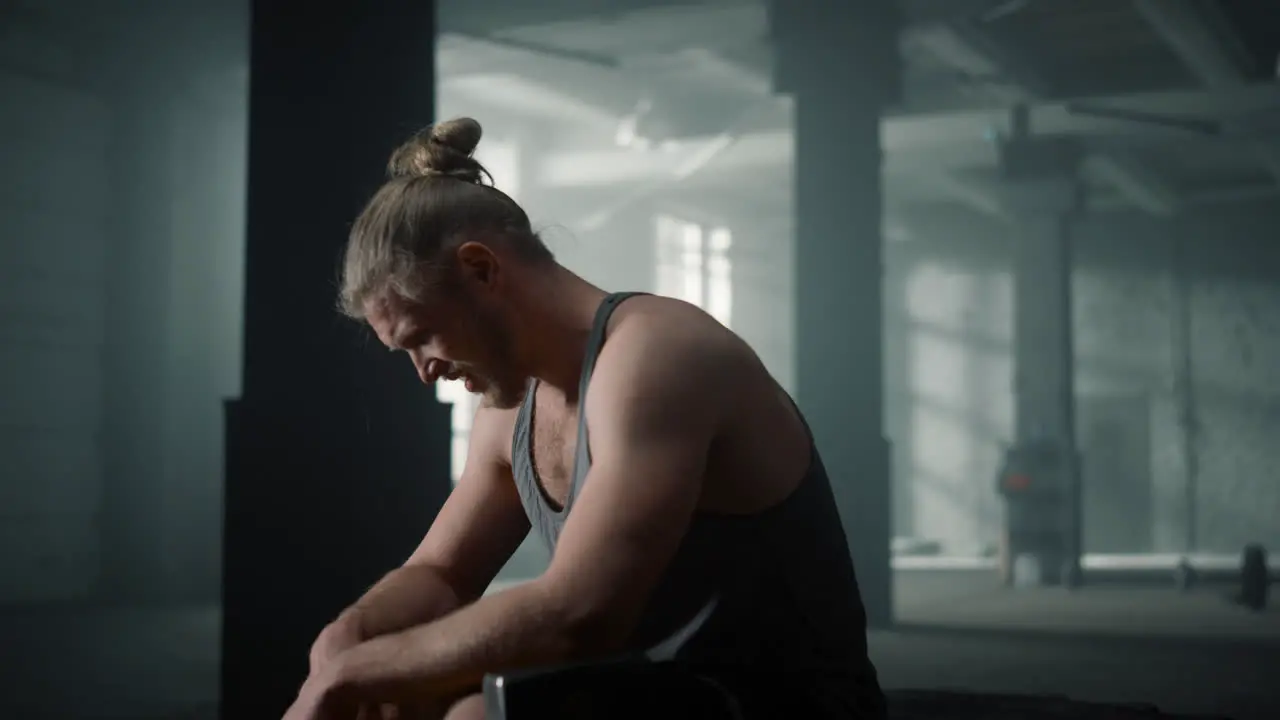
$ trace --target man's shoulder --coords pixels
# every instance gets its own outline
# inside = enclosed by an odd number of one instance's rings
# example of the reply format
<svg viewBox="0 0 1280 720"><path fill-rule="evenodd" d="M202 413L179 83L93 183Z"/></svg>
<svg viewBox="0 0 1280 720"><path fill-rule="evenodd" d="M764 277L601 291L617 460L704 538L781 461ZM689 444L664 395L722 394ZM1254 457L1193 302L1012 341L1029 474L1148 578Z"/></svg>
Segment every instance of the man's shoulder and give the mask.
<svg viewBox="0 0 1280 720"><path fill-rule="evenodd" d="M596 360L589 396L607 396L606 402L613 402L618 395L642 395L649 397L676 394L689 401L706 399L747 366L744 360L752 355L750 348L720 322L697 306L677 299L658 296L639 296L618 307L610 321L607 337Z"/></svg>
<svg viewBox="0 0 1280 720"><path fill-rule="evenodd" d="M639 295L618 306L609 324L608 337L603 349L620 344L636 344L655 349L659 348L685 353L713 352L720 354L743 345L737 336L714 317L698 306L680 299L656 295Z"/></svg>

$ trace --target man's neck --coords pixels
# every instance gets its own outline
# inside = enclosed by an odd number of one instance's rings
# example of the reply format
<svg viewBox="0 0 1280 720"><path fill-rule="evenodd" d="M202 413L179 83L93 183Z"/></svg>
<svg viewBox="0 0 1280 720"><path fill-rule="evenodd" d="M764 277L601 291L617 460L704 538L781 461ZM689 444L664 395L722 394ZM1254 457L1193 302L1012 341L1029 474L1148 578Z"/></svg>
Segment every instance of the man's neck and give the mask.
<svg viewBox="0 0 1280 720"><path fill-rule="evenodd" d="M541 383L557 390L570 402L575 402L588 339L597 310L607 293L558 264L553 267L530 277L522 295L520 327L525 328L524 346L528 349L529 364L528 373Z"/></svg>

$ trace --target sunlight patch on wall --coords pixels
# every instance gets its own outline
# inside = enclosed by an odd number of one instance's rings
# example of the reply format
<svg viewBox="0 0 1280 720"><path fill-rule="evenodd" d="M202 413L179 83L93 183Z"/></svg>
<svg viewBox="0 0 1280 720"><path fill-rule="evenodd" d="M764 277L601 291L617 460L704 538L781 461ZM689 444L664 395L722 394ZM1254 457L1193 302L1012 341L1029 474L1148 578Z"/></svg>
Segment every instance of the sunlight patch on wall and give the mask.
<svg viewBox="0 0 1280 720"><path fill-rule="evenodd" d="M968 405L969 393L967 373L970 359L965 347L955 340L924 331L916 330L910 334L908 354L910 359L908 368L909 386L914 395L924 397L957 409L963 409Z"/></svg>
<svg viewBox="0 0 1280 720"><path fill-rule="evenodd" d="M991 528L980 527L978 508L982 496L993 493L994 473L987 473L978 460L978 439L963 418L918 402L911 412L911 423L914 440L910 472L912 479L911 490L913 527L917 528L916 535L943 542L953 553L956 548L974 545L991 534Z"/></svg>

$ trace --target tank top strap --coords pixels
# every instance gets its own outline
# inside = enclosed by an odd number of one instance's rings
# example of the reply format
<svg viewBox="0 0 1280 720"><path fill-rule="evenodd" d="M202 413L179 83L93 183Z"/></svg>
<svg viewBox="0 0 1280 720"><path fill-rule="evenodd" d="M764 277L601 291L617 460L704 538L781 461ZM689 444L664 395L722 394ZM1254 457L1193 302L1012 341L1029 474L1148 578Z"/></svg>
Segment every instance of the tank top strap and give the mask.
<svg viewBox="0 0 1280 720"><path fill-rule="evenodd" d="M572 494L576 495L591 465L591 458L588 440L585 400L590 380L594 371L599 354L605 340L609 320L620 303L634 296L648 294L639 292L610 293L602 302L597 310L587 342L582 370L579 382L578 403L579 411L573 481Z"/></svg>

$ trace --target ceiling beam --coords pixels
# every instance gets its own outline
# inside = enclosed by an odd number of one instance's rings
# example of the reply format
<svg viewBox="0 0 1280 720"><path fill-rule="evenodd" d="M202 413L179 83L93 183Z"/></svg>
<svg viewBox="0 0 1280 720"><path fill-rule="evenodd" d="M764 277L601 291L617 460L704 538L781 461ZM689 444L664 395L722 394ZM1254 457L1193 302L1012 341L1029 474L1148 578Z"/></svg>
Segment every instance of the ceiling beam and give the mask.
<svg viewBox="0 0 1280 720"><path fill-rule="evenodd" d="M937 60L970 77L1006 78L1010 83L995 88L1004 91L996 97L1012 104L1051 96L1052 89L1047 81L1023 62L987 40L978 22L970 18L954 18L914 27L905 34ZM1218 42L1208 24L1199 20L1186 0L1135 0L1138 9L1196 71L1209 87L1237 87L1243 84L1245 74L1241 66L1233 60L1225 42ZM1081 169L1112 188L1126 201L1152 215L1163 216L1175 213L1179 205L1177 195L1166 181L1129 152L1117 149L1089 151ZM936 188L948 190L955 199L972 208L998 218L1005 217L1004 208L994 195L971 182L962 182L944 172L932 176L928 181Z"/></svg>
<svg viewBox="0 0 1280 720"><path fill-rule="evenodd" d="M999 187L992 187L990 182L979 182L945 170L937 170L919 176L920 181L926 183L939 193L977 212L1000 221L1007 222L1013 220L1000 196Z"/></svg>
<svg viewBox="0 0 1280 720"><path fill-rule="evenodd" d="M1135 9L1200 82L1206 88L1228 88L1245 86L1251 81L1246 53L1242 42L1214 3L1191 0L1133 0ZM1274 143L1254 143L1255 154L1264 168L1280 183L1280 153Z"/></svg>
<svg viewBox="0 0 1280 720"><path fill-rule="evenodd" d="M1103 152L1095 152L1085 158L1082 171L1109 185L1131 204L1152 215L1167 216L1176 212L1180 205L1178 194L1165 180L1132 155L1118 150Z"/></svg>
<svg viewBox="0 0 1280 720"><path fill-rule="evenodd" d="M1005 82L991 84L991 97L1009 104L1022 103L1051 95L1052 89L1047 81L1023 62L989 41L977 21L969 18L951 18L937 22L920 24L905 32L903 40L928 53L937 61L968 77L997 79ZM1177 207L1176 195L1169 186L1130 154L1118 152L1093 152L1086 155L1084 170L1111 187L1133 205L1155 215L1170 215ZM1011 218L999 196L999 188L961 177L943 168L936 168L931 172L921 174L920 181L971 209L1007 223Z"/></svg>
<svg viewBox="0 0 1280 720"><path fill-rule="evenodd" d="M887 171L915 172L930 167L950 169L993 166L996 156L991 136L1008 131L1009 113L1003 110L976 110L926 116L889 117L882 120L881 141ZM1229 137L1191 137L1180 131L1078 115L1068 112L1064 103L1053 102L1030 106L1031 125L1038 133L1075 137L1087 151L1143 148L1166 149L1191 142L1218 144L1236 142ZM678 162L682 152L638 152L624 149L568 150L548 149L540 173L550 185L590 185L669 172ZM1203 90L1151 93L1109 99L1113 104L1140 106L1171 114L1190 113L1209 106L1223 113L1244 114L1271 106L1274 102L1274 88L1253 85L1207 92ZM704 172L760 171L791 162L793 139L790 129L749 131L738 136L734 146Z"/></svg>
<svg viewBox="0 0 1280 720"><path fill-rule="evenodd" d="M767 68L771 62L771 57L759 63L753 63L741 58L728 57L724 54L708 48L689 48L671 55L630 56L622 59L621 63L627 70L658 79L653 82L660 87L668 84L662 79L679 75L704 87L715 88L717 92L735 92L766 99L774 94L771 73Z"/></svg>
<svg viewBox="0 0 1280 720"><path fill-rule="evenodd" d="M613 149L550 152L545 155L537 171L538 182L548 187L577 187L642 182L658 178L675 179L679 167L713 139L685 142L669 151L659 149L640 151L621 148ZM747 133L737 136L733 145L720 154L699 173L741 178L741 173L776 172L792 164L793 138L791 131L774 131ZM995 151L990 145L975 142L925 147L915 150L903 148L884 156L885 173L919 175L934 169L988 166L994 163Z"/></svg>
<svg viewBox="0 0 1280 720"><path fill-rule="evenodd" d="M1207 13L1216 12L1216 6L1212 3L1189 0L1133 0L1134 8L1204 86L1211 87L1235 86L1247 83L1249 79L1239 38L1225 31L1226 21L1211 24Z"/></svg>
<svg viewBox="0 0 1280 720"><path fill-rule="evenodd" d="M976 82L985 89L984 95L1003 105L1015 105L1047 95L1049 91L1048 83L1025 63L991 41L971 16L938 17L926 21L917 16L902 34L901 43L915 51L927 53L935 61L953 70L962 78ZM948 167L932 167L914 176L933 190L978 212L1001 221L1008 221L1010 217L999 195L999 188L958 176ZM980 7L976 4L967 8L969 15L989 11L993 3L987 2ZM924 9L916 4L915 11Z"/></svg>
<svg viewBox="0 0 1280 720"><path fill-rule="evenodd" d="M903 55L908 58L924 57L946 68L947 72L937 73L947 89L961 88L970 96L975 94L987 100L1002 104L1013 104L1026 98L1027 90L1004 72L997 62L986 53L980 51L951 24L935 23L935 24L911 27L901 33L900 44Z"/></svg>
<svg viewBox="0 0 1280 720"><path fill-rule="evenodd" d="M450 33L452 37L469 40L474 43L497 47L535 57L540 57L594 66L606 71L617 70L620 66L619 60L612 56L555 47L497 35L472 35L460 32Z"/></svg>
<svg viewBox="0 0 1280 720"><path fill-rule="evenodd" d="M969 21L982 18L993 12L999 12L1002 8L1016 4L1008 0L898 0L903 23L907 25L926 25L931 24Z"/></svg>
<svg viewBox="0 0 1280 720"><path fill-rule="evenodd" d="M947 24L957 39L972 55L985 59L991 66L996 76L1012 84L1021 91L1020 100L1050 97L1054 93L1051 83L1038 71L1030 60L1019 56L1009 48L993 40L989 33L984 30L983 23L974 19L952 21Z"/></svg>
<svg viewBox="0 0 1280 720"><path fill-rule="evenodd" d="M662 40L647 50L616 48L611 51L624 74L643 77L660 86L733 87L743 92L766 95L774 93L768 62L733 62L749 49L768 45L768 17L760 3L750 0L664 0L649 4L638 0L560 0L516 6L499 0L446 0L438 11L441 33L524 47L530 62L539 62L536 56L557 54L566 59L581 53L583 63L606 66L615 62L598 54L552 51L558 37L574 37L600 26L618 22L643 37L657 31ZM928 0L911 5L904 37L909 44L914 33L920 33L924 45L935 44L957 69L940 80L969 88L972 97L964 106L1010 103L1010 83L1032 84L1019 70L1024 64L1010 61L1000 70L1004 49L992 46L973 18L1011 3L1007 1ZM921 108L936 111L939 106L925 102ZM968 46L981 48L983 55L977 56ZM466 63L456 63L460 72Z"/></svg>
<svg viewBox="0 0 1280 720"><path fill-rule="evenodd" d="M437 0L436 20L438 33L455 33L471 35L485 35L513 27L585 17L591 17L600 13L600 6L610 6L608 2L588 2L581 0L552 0L540 3L512 3L499 0Z"/></svg>
<svg viewBox="0 0 1280 720"><path fill-rule="evenodd" d="M695 0L547 0L516 2L509 0L437 0L437 31L443 33L453 32L480 35L497 33L514 28L562 22L614 17L631 12L659 7L703 4Z"/></svg>
<svg viewBox="0 0 1280 720"><path fill-rule="evenodd" d="M1179 209L1194 209L1198 212L1179 215L1179 223L1191 223L1203 229L1193 233L1211 237L1215 229L1221 229L1223 218L1232 218L1231 207L1238 207L1250 214L1255 209L1265 209L1268 220L1275 216L1274 208L1279 207L1274 201L1280 194L1280 189L1272 185L1255 185L1233 188L1209 190L1186 194L1180 198ZM903 198L887 204L886 214L913 232L938 233L945 237L956 228L968 225L982 228L982 232L993 235L1007 233L1016 226L973 208L948 202L944 204L934 201L917 202ZM1083 234L1090 235L1099 227L1098 223L1109 223L1113 218L1126 216L1140 223L1146 218L1154 217L1149 213L1137 212L1128 200L1113 198L1089 199L1084 206L1085 212L1076 220L1084 225ZM1203 211L1221 213L1212 219L1207 219ZM1124 239L1124 232L1116 236Z"/></svg>
<svg viewBox="0 0 1280 720"><path fill-rule="evenodd" d="M593 109L588 118L609 117L611 123L635 107L636 99L635 87L619 77L623 70L505 42L486 38L456 34L441 36L437 45L437 70L443 90L457 89L465 94L466 88L474 86L482 93L490 77L518 78L517 84L527 85L531 92L570 97L574 101L565 105L566 113L572 114L576 107L585 106ZM510 105L520 99L507 91L506 97L496 99L513 111L518 110Z"/></svg>

